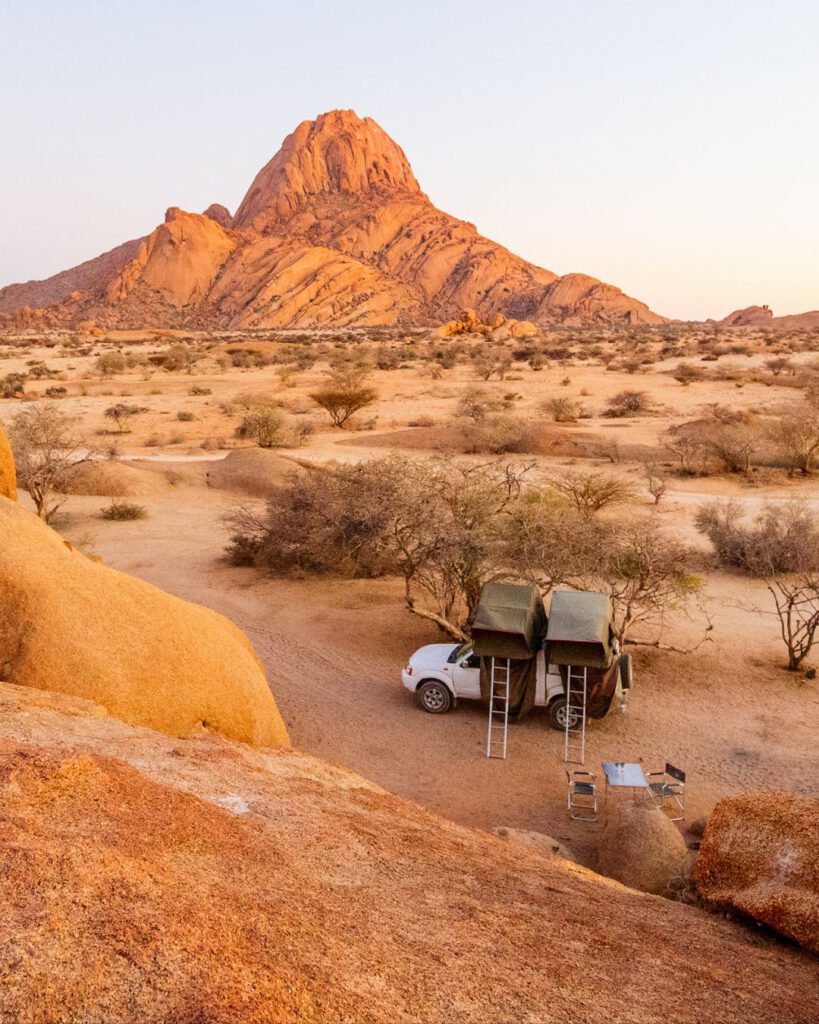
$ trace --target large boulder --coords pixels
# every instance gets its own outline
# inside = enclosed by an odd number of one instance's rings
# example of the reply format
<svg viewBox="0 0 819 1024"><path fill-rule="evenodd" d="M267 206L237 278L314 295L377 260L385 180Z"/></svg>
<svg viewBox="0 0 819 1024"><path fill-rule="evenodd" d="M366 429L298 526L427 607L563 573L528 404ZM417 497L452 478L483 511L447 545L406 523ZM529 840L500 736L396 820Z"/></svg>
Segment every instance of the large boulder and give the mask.
<svg viewBox="0 0 819 1024"><path fill-rule="evenodd" d="M535 336L538 332L538 327L529 321L518 321L513 324L510 329L511 337L519 339Z"/></svg>
<svg viewBox="0 0 819 1024"><path fill-rule="evenodd" d="M87 460L72 467L61 482L60 489L63 493L78 495L117 497L151 496L165 493L172 490L172 486L166 477L158 473L115 460Z"/></svg>
<svg viewBox="0 0 819 1024"><path fill-rule="evenodd" d="M153 586L95 562L76 551L33 514L0 497L0 680L90 699L123 721L179 736L204 727L238 740L262 746L287 746L288 737L258 659L244 634L219 614L167 594Z"/></svg>
<svg viewBox="0 0 819 1024"><path fill-rule="evenodd" d="M695 880L699 893L708 905L717 910L732 909L756 919L819 954L819 800L780 792L757 791L719 801L708 821L695 870Z"/></svg>
<svg viewBox="0 0 819 1024"><path fill-rule="evenodd" d="M646 801L609 800L609 811L602 833L598 850L598 871L634 889L662 896L672 896L684 888L689 878L691 857L680 832L661 809Z"/></svg>
<svg viewBox="0 0 819 1024"><path fill-rule="evenodd" d="M10 444L1 426L0 427L0 495L16 501L16 474L14 458Z"/></svg>
<svg viewBox="0 0 819 1024"><path fill-rule="evenodd" d="M259 448L243 448L232 451L223 459L210 463L206 476L208 486L218 489L233 491L256 497L268 497L277 491L289 485L296 476L304 473L303 469L296 463L270 450Z"/></svg>

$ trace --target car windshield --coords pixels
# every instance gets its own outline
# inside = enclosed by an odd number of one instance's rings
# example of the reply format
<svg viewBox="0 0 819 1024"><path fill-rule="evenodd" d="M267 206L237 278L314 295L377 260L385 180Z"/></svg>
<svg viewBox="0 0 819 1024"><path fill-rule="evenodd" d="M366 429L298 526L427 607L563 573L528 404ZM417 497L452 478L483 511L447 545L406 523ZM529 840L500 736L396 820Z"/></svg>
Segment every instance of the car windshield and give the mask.
<svg viewBox="0 0 819 1024"><path fill-rule="evenodd" d="M454 663L458 661L469 653L471 652L472 646L471 642L466 642L454 648L448 658L448 663Z"/></svg>

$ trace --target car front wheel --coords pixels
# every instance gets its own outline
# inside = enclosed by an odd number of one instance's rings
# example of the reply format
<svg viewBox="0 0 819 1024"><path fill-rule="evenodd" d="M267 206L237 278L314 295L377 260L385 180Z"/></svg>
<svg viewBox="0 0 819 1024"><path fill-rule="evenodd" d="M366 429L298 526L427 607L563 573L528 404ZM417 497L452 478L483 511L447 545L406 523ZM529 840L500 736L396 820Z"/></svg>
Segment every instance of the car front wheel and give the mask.
<svg viewBox="0 0 819 1024"><path fill-rule="evenodd" d="M573 729L579 726L580 715L575 711L567 712L567 702L565 697L558 697L550 703L548 708L550 724L554 729L561 731L565 731L567 714L570 714L569 728Z"/></svg>
<svg viewBox="0 0 819 1024"><path fill-rule="evenodd" d="M442 714L448 711L452 704L452 698L448 688L442 683L434 680L430 680L421 684L416 691L416 698L421 708L430 714Z"/></svg>

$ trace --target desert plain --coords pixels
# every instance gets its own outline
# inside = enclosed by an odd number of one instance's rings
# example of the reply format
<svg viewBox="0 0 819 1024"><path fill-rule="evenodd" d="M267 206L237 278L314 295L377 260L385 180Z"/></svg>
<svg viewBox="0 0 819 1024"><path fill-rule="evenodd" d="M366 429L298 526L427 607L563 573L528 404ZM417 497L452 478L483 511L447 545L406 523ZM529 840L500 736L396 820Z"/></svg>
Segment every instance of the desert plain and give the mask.
<svg viewBox="0 0 819 1024"><path fill-rule="evenodd" d="M706 816L721 797L751 789L781 787L807 796L819 786L815 733L819 704L816 680L788 670L777 618L762 580L716 568L710 546L692 523L698 506L730 499L749 515L799 499L815 509L819 490L811 476L788 476L757 440L758 456L748 473L732 473L717 465L700 472L680 473L668 430L701 417L715 403L759 422L774 420L801 398L799 383L816 359L811 333L771 334L755 328L674 327L554 330L496 345L499 370L489 375L474 355L487 343L477 335L442 339L425 330L216 333L128 332L7 337L1 349L3 376L45 366L26 387L25 401L7 400L0 407L3 422L57 386L59 409L74 419L94 461L134 472L103 483L104 494L67 494L55 518L60 532L75 546L108 564L227 615L251 637L296 747L347 768L452 820L490 830L502 826L553 834L594 867L597 828L567 819L562 740L540 708L511 728L509 758L503 763L484 758L486 710L465 700L443 717L423 714L400 684L400 669L417 646L448 639L435 625L408 612L398 580L300 574L295 578L229 565L227 516L239 506L262 509L266 491L285 485L294 472L377 458L396 450L418 460L444 455L460 462L526 464L532 482L588 470L627 481L632 493L611 515L653 514L667 531L692 546L703 587L698 603L634 631L635 684L627 711L589 724L587 760L634 760L653 770L671 760L689 773L687 820ZM364 365L378 398L345 429L336 429L311 397L340 355ZM462 413L464 395L487 402L526 438L490 438L481 452L464 452L473 422ZM264 450L236 436L237 426L254 402L274 404L284 418L285 437ZM137 502L147 515L131 523L100 518L111 498ZM611 417L610 401L623 392L640 393L639 410ZM118 403L136 409L121 432L104 411ZM547 412L553 399L565 399L575 412L568 423ZM648 468L664 482L659 502L648 490ZM262 457L244 470L236 455L253 450ZM435 354L448 347L456 361L445 369ZM178 369L167 352L190 354ZM285 435L307 425L300 443Z"/></svg>

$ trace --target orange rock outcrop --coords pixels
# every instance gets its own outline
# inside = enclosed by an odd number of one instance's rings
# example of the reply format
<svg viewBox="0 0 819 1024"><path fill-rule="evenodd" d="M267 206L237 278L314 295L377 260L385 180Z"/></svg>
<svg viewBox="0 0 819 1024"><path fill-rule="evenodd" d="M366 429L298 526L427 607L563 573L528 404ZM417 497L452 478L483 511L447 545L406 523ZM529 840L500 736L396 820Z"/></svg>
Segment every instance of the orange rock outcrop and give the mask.
<svg viewBox="0 0 819 1024"><path fill-rule="evenodd" d="M287 746L288 737L259 660L244 634L225 618L205 608L178 599L142 581L97 563L74 550L33 514L4 498L0 502L0 681L88 698L121 720L178 736L203 727L244 742L268 747Z"/></svg>
<svg viewBox="0 0 819 1024"><path fill-rule="evenodd" d="M16 485L16 473L14 457L9 440L0 425L0 495L15 501L17 492Z"/></svg>
<svg viewBox="0 0 819 1024"><path fill-rule="evenodd" d="M698 890L705 901L716 910L732 909L753 918L819 954L819 800L784 792L762 791L743 794L721 800L709 818L696 866L695 878Z"/></svg>
<svg viewBox="0 0 819 1024"><path fill-rule="evenodd" d="M664 319L618 289L583 275L559 276L518 257L478 233L475 226L438 211L422 191L404 152L372 118L359 118L353 111L335 110L299 125L253 182L233 218L225 207L213 203L202 215L171 208L165 222L148 235L47 280L0 289L0 315L59 324L93 320L106 327L266 327L361 326L398 323L441 324L462 308L473 309L483 323L497 316L544 324L559 320L661 323Z"/></svg>
<svg viewBox="0 0 819 1024"><path fill-rule="evenodd" d="M810 311L798 314L775 316L768 305L756 305L736 310L718 322L726 326L739 327L767 327L780 330L814 330L819 329L819 310Z"/></svg>

